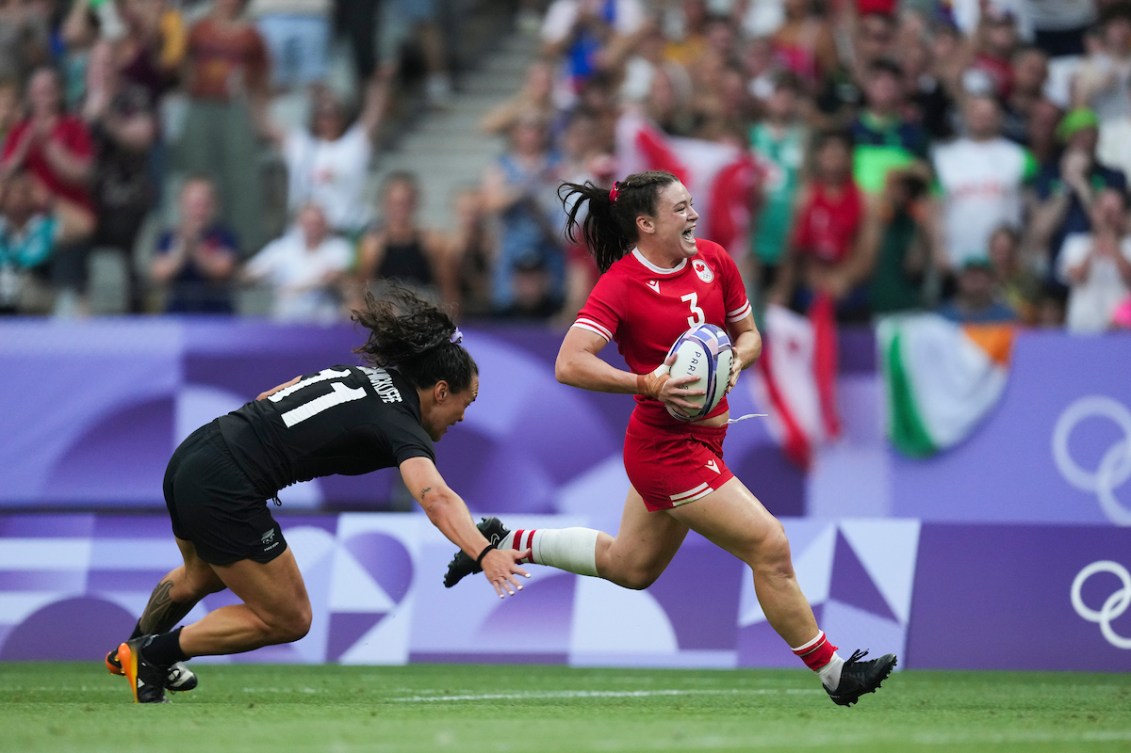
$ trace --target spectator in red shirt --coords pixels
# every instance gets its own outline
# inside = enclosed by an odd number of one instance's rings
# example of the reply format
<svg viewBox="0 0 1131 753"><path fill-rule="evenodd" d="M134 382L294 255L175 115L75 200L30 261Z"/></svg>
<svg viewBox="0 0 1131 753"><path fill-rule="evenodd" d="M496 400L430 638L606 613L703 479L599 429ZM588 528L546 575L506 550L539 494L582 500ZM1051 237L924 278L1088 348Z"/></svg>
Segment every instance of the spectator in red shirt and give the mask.
<svg viewBox="0 0 1131 753"><path fill-rule="evenodd" d="M26 93L26 116L11 129L5 138L0 159L0 178L6 178L21 170L29 172L45 187L50 196L61 198L83 210L94 211L90 189L94 150L90 134L82 119L64 111L59 74L53 68L43 67L36 70L28 81ZM62 294L57 299L57 314L72 314L83 310L82 302L87 280L87 238L82 238L57 248L51 279Z"/></svg>
<svg viewBox="0 0 1131 753"><path fill-rule="evenodd" d="M93 147L89 132L81 118L64 112L59 75L54 69L45 67L36 70L29 80L27 87L27 115L12 128L4 142L0 169L7 176L22 168L29 170L53 193L88 207L92 205L89 189L93 158Z"/></svg>
<svg viewBox="0 0 1131 753"><path fill-rule="evenodd" d="M828 131L817 136L812 155L812 176L799 192L792 234L779 277L770 295L771 301L805 313L818 295L825 294L836 302L838 320L854 320L866 316L865 296L858 287L856 246L863 227L866 204L865 198L852 176L852 141L848 134L838 131Z"/></svg>

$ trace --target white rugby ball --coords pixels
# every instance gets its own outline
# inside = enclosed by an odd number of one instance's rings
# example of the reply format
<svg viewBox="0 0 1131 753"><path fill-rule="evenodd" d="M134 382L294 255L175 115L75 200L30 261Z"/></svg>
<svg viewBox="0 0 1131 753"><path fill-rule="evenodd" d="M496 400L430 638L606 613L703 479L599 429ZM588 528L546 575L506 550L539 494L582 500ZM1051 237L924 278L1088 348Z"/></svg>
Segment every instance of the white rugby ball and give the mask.
<svg viewBox="0 0 1131 753"><path fill-rule="evenodd" d="M729 335L721 328L711 324L700 324L691 327L679 337L668 352L668 357L674 353L676 357L669 370L670 377L697 376L697 380L686 385L689 389L703 390L706 394L689 396L688 401L699 405L698 412L688 415L671 406L666 406L670 415L681 421L690 421L704 417L715 409L726 393L734 353Z"/></svg>

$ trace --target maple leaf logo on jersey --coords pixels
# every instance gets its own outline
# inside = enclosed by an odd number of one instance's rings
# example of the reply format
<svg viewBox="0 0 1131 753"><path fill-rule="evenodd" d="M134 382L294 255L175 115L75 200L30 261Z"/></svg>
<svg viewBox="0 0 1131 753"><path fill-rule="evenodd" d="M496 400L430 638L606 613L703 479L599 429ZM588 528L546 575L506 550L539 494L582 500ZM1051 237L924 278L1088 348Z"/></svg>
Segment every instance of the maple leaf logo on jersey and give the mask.
<svg viewBox="0 0 1131 753"><path fill-rule="evenodd" d="M694 270L700 279L705 283L713 282L714 276L713 272L706 262L700 259L695 259L692 264Z"/></svg>
<svg viewBox="0 0 1131 753"><path fill-rule="evenodd" d="M660 293L660 285L659 281L655 280L651 280L647 282L648 286L653 289L656 293Z"/></svg>

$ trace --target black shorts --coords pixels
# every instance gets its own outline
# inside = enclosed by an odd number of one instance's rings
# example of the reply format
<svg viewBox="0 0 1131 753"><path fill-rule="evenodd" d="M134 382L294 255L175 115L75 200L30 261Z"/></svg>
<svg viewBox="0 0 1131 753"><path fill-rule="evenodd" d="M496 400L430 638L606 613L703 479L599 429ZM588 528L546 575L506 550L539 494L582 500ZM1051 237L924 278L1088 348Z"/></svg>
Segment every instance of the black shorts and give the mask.
<svg viewBox="0 0 1131 753"><path fill-rule="evenodd" d="M216 424L212 422L198 429L185 439L172 455L164 476L163 490L174 534L193 543L199 556L209 564L224 565L247 559L266 564L288 549L280 526L271 514L264 494L258 491L233 458Z"/></svg>

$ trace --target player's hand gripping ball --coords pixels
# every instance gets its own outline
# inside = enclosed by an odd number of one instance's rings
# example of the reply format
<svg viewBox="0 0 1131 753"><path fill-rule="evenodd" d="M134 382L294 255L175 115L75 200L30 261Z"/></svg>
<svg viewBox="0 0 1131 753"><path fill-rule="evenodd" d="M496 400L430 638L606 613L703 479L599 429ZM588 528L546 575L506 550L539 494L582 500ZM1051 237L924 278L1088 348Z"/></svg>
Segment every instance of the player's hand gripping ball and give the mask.
<svg viewBox="0 0 1131 753"><path fill-rule="evenodd" d="M697 377L696 381L688 383L686 387L693 390L703 390L706 394L689 396L685 399L700 406L696 413L689 415L670 405L666 406L670 415L681 421L692 421L706 416L716 407L726 393L729 380L734 353L730 337L723 329L711 324L700 324L691 327L679 337L668 352L668 356L676 355L668 373L673 378L690 375Z"/></svg>

